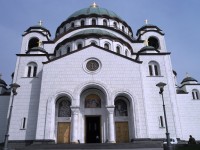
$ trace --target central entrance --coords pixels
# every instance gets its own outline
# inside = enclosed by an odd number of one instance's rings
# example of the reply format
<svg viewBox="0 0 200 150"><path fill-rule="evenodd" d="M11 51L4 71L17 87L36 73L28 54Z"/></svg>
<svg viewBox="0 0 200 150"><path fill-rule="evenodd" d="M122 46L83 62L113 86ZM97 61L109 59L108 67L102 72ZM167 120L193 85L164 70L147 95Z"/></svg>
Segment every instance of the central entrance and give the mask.
<svg viewBox="0 0 200 150"><path fill-rule="evenodd" d="M101 131L100 124L100 116L86 116L86 130L85 128L86 134L86 143L100 143L101 141L101 133L100 129Z"/></svg>

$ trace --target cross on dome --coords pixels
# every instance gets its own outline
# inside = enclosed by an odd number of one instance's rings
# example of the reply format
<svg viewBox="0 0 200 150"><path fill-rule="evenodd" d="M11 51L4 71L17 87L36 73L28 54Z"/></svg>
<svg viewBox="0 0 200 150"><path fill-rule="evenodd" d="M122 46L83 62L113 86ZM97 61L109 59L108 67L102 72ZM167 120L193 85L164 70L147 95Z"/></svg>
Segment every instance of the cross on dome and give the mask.
<svg viewBox="0 0 200 150"><path fill-rule="evenodd" d="M39 23L39 26L42 26L42 22L43 23L41 19L38 23Z"/></svg>
<svg viewBox="0 0 200 150"><path fill-rule="evenodd" d="M95 8L99 6L94 2L93 3L91 6L91 7Z"/></svg>
<svg viewBox="0 0 200 150"><path fill-rule="evenodd" d="M186 77L190 77L188 72L186 72Z"/></svg>
<svg viewBox="0 0 200 150"><path fill-rule="evenodd" d="M148 24L148 20L146 20L148 19L144 20L146 25Z"/></svg>

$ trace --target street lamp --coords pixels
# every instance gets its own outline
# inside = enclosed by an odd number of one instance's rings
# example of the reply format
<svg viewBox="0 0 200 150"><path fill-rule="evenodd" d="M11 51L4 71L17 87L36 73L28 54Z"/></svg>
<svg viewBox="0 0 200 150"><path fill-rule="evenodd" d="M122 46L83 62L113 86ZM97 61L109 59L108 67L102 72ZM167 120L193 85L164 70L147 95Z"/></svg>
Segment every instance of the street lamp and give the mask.
<svg viewBox="0 0 200 150"><path fill-rule="evenodd" d="M12 93L11 105L10 106L8 119L7 123L7 127L4 141L4 148L2 149L7 150L8 150L8 144L9 130L10 123L12 111L13 105L14 96L17 95L16 89L20 87L21 86L16 83L12 83L14 84L10 84L10 86Z"/></svg>
<svg viewBox="0 0 200 150"><path fill-rule="evenodd" d="M166 133L167 145L167 150L172 150L172 147L170 141L170 135L168 131L168 127L167 122L166 113L164 99L163 95L164 87L165 85L166 87L166 84L162 82L160 82L157 84L155 85L160 88L159 94L161 94L162 98L163 106L164 116L166 129Z"/></svg>

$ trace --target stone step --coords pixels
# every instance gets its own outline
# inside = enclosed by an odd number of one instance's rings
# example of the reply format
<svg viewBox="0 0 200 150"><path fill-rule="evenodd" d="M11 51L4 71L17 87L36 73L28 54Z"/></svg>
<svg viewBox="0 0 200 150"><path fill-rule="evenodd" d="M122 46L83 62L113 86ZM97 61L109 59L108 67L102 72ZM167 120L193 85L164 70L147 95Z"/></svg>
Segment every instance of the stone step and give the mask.
<svg viewBox="0 0 200 150"><path fill-rule="evenodd" d="M22 148L15 148L15 150L53 150L74 149L72 150L77 149L129 149L146 148L160 148L162 147L161 143L152 143L144 142L142 143L130 143L112 144L105 143L99 144L35 144Z"/></svg>

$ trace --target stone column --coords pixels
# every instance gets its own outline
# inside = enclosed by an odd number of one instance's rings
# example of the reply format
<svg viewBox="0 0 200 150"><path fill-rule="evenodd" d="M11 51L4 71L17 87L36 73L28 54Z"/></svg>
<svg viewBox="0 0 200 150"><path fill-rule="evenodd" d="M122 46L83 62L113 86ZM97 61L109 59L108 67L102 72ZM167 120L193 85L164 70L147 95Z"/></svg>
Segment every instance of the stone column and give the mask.
<svg viewBox="0 0 200 150"><path fill-rule="evenodd" d="M108 143L116 143L115 139L115 135L114 122L114 110L115 106L106 106L108 113Z"/></svg>
<svg viewBox="0 0 200 150"><path fill-rule="evenodd" d="M79 126L78 128L79 121L78 117L79 113L79 107L75 106L71 106L71 116L72 120L71 123L72 121L71 129L72 127L71 134L71 143L78 143L79 137L78 136L78 132Z"/></svg>

